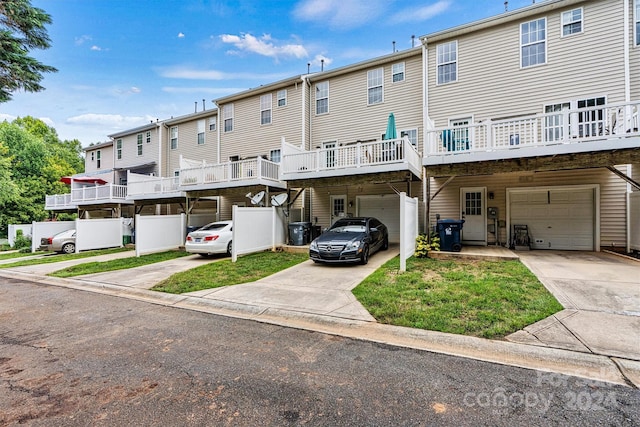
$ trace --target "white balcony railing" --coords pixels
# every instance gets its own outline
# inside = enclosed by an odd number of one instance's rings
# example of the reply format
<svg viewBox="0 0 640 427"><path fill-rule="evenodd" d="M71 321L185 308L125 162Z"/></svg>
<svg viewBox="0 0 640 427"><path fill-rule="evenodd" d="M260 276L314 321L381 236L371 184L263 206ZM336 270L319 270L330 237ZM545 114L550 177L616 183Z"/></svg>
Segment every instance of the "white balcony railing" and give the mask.
<svg viewBox="0 0 640 427"><path fill-rule="evenodd" d="M179 187L180 183L178 177L167 177L163 178L159 177L149 177L139 181L129 181L127 184L127 194L129 198L141 195L161 195L173 193L180 191Z"/></svg>
<svg viewBox="0 0 640 427"><path fill-rule="evenodd" d="M122 200L126 199L127 193L127 185L105 184L106 185L89 186L71 189L71 203L80 203L96 201L105 201Z"/></svg>
<svg viewBox="0 0 640 427"><path fill-rule="evenodd" d="M66 194L46 195L45 202L45 210L55 209L72 208L77 207L71 200L71 193Z"/></svg>
<svg viewBox="0 0 640 427"><path fill-rule="evenodd" d="M231 182L257 180L257 179L275 181L279 181L280 165L271 161L259 157L257 158L235 161L218 164L205 164L197 167L181 169L179 174L180 178L180 186L187 186Z"/></svg>
<svg viewBox="0 0 640 427"><path fill-rule="evenodd" d="M366 167L381 166L406 163L414 167L419 171L421 162L420 156L416 149L410 142L407 137L399 139L359 143L332 148L326 148L313 151L307 151L288 146L283 156L282 167L283 175L310 172L314 172L352 168L364 168L361 173L366 173Z"/></svg>
<svg viewBox="0 0 640 427"><path fill-rule="evenodd" d="M566 109L562 111L495 121L487 120L469 125L427 129L425 156L454 156L462 153L487 152L504 150L515 150L526 147L541 147L565 144L577 144L590 141L624 139L640 136L640 101L603 105L577 109ZM514 151L514 156L519 155Z"/></svg>

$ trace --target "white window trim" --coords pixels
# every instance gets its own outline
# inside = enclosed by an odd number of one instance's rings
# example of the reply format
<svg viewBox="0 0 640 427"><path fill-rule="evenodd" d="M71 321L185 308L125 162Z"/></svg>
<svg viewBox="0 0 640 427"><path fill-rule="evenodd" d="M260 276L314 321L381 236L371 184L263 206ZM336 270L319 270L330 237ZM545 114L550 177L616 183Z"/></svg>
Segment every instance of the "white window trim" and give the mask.
<svg viewBox="0 0 640 427"><path fill-rule="evenodd" d="M406 79L406 66L405 62L400 62L392 64L391 69L391 80L392 84L397 83L401 83L405 81ZM402 67L402 71L400 72L394 72L394 68L395 66L399 66L401 65ZM397 81L394 80L394 76L398 74L402 74L402 79Z"/></svg>
<svg viewBox="0 0 640 427"><path fill-rule="evenodd" d="M210 117L208 121L208 130L211 132L216 131L217 127L217 116L215 117ZM212 127L213 125L213 129Z"/></svg>
<svg viewBox="0 0 640 427"><path fill-rule="evenodd" d="M547 64L548 58L548 31L547 18L543 17L520 23L519 32L519 45L520 69L527 69ZM522 53L524 45L522 43L522 25L528 23L535 22L535 21L543 20L545 25L545 33L544 44L545 60L543 63L539 63L532 65L523 66L523 60ZM543 42L539 40L534 43L530 43L525 46L527 46Z"/></svg>
<svg viewBox="0 0 640 427"><path fill-rule="evenodd" d="M398 132L399 137L402 137L402 133L405 132L410 132L415 131L415 136L416 136L415 140L415 144L411 144L417 149L419 141L419 131L417 127L415 128L399 129ZM409 138L410 142L412 141Z"/></svg>
<svg viewBox="0 0 640 427"><path fill-rule="evenodd" d="M270 94L260 95L260 125L262 126L271 125L273 120L272 113L273 113L272 104L273 97L271 92ZM269 121L263 123L262 113L268 111L269 111Z"/></svg>
<svg viewBox="0 0 640 427"><path fill-rule="evenodd" d="M169 136L170 140L170 144L169 148L172 150L174 150L178 149L178 126L174 126L170 128L170 132ZM172 143L175 138L175 146L175 148ZM174 136L172 133L175 128L175 137Z"/></svg>
<svg viewBox="0 0 640 427"><path fill-rule="evenodd" d="M287 98L288 96L287 89L282 89L276 92L276 103L277 107L283 107L287 106ZM284 100L284 104L280 106L280 100ZM283 95L285 96L280 96Z"/></svg>
<svg viewBox="0 0 640 427"><path fill-rule="evenodd" d="M328 80L326 81L316 83L315 88L315 93L314 98L315 104L314 108L315 112L315 115L322 115L329 114L330 110L329 100L330 94L330 85ZM327 111L325 112L318 113L318 105L317 101L322 99L326 99L327 101ZM327 88L326 93L326 97L319 98L317 97L318 93L317 87L321 84L325 84L326 82Z"/></svg>
<svg viewBox="0 0 640 427"><path fill-rule="evenodd" d="M234 128L234 105L232 102L231 104L227 104L223 106L223 129L222 129L224 133L228 133L233 132ZM227 120L230 120L230 130L227 130L227 128L226 124Z"/></svg>
<svg viewBox="0 0 640 427"><path fill-rule="evenodd" d="M206 125L206 121L205 119L201 119L196 122L197 128L196 141L196 145L201 146L199 145L204 145L206 141L205 131ZM202 142L200 142L200 135L202 135Z"/></svg>
<svg viewBox="0 0 640 427"><path fill-rule="evenodd" d="M278 157L280 158L280 163L281 162L282 156L281 149L272 149L274 150L270 150L269 156L269 160L273 162L273 156L274 152L278 152ZM275 163L279 163L279 162L275 162Z"/></svg>
<svg viewBox="0 0 640 427"><path fill-rule="evenodd" d="M122 139L117 139L116 142L116 158L117 160L121 160L122 158L122 145L123 147Z"/></svg>
<svg viewBox="0 0 640 427"><path fill-rule="evenodd" d="M584 33L584 11L583 7L577 7L579 8L574 8L560 13L560 19L561 23L560 28L560 36L561 38L574 36L580 34ZM579 22L581 23L581 30L578 32L564 35L564 26L575 22L564 22L564 13L571 12L578 9L580 10L581 18Z"/></svg>
<svg viewBox="0 0 640 427"><path fill-rule="evenodd" d="M137 156L142 156L143 154L143 148L142 148L144 143L142 134L138 134L136 148L136 152Z"/></svg>
<svg viewBox="0 0 640 427"><path fill-rule="evenodd" d="M367 106L382 104L384 103L384 67L380 67L375 69L367 71ZM379 102L371 102L369 94L370 90L380 87L381 91L381 98ZM370 85L370 76L369 78L371 72L381 72L380 80L380 84Z"/></svg>
<svg viewBox="0 0 640 427"><path fill-rule="evenodd" d="M150 143L151 141L151 131L147 131L145 135L146 141L146 143Z"/></svg>
<svg viewBox="0 0 640 427"><path fill-rule="evenodd" d="M639 25L640 21L640 0L635 0L633 6L633 46L640 46L640 36L637 29Z"/></svg>
<svg viewBox="0 0 640 427"><path fill-rule="evenodd" d="M436 86L449 84L454 83L458 81L459 70L458 63L459 53L458 46L458 42L459 41L455 40L450 42L441 43L436 46L436 67L435 72ZM451 44L452 42L455 46L456 57L455 61L451 61L440 63L439 60L438 48L444 45ZM439 67L444 65L453 64L454 62L456 65L456 74L455 79L445 82L439 82L439 75L438 71Z"/></svg>

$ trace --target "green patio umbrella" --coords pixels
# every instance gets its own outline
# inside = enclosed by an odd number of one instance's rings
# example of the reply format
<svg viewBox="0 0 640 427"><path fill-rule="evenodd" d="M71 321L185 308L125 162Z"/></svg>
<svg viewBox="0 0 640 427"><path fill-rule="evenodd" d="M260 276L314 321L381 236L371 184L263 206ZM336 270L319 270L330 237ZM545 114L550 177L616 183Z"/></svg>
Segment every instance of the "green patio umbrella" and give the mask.
<svg viewBox="0 0 640 427"><path fill-rule="evenodd" d="M397 133L396 129L395 118L393 113L390 113L388 118L388 122L386 131L385 135L385 139L389 140L398 138L397 137Z"/></svg>

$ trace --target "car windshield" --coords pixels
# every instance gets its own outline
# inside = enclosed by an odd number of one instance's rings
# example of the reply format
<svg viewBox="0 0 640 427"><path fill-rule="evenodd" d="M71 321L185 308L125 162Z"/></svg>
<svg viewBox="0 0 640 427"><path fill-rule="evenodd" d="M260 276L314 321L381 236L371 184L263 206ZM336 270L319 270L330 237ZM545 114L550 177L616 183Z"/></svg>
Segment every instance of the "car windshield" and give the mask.
<svg viewBox="0 0 640 427"><path fill-rule="evenodd" d="M223 223L212 223L207 225L206 225L199 229L199 230L204 231L219 230L226 227L229 224Z"/></svg>
<svg viewBox="0 0 640 427"><path fill-rule="evenodd" d="M366 231L366 224L362 221L337 221L330 229L331 232L344 233L361 233Z"/></svg>

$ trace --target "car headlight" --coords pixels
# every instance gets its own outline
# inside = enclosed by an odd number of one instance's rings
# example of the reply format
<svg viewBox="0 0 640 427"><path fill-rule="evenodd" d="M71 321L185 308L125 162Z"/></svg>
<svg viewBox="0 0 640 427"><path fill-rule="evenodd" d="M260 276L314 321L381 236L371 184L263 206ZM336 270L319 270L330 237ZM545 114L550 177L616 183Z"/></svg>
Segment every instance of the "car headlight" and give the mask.
<svg viewBox="0 0 640 427"><path fill-rule="evenodd" d="M348 243L345 248L345 250L355 250L359 248L361 244L361 243L358 239L357 241L353 241Z"/></svg>
<svg viewBox="0 0 640 427"><path fill-rule="evenodd" d="M314 250L317 251L318 249L316 241L315 240L310 243L310 250Z"/></svg>

